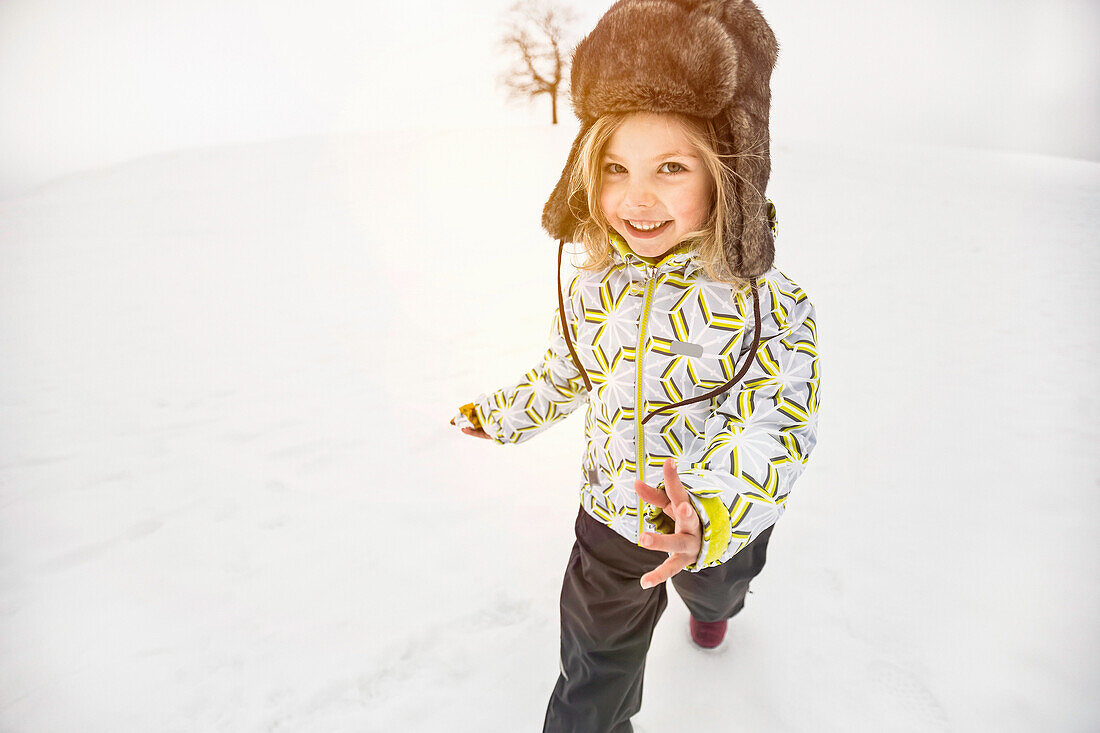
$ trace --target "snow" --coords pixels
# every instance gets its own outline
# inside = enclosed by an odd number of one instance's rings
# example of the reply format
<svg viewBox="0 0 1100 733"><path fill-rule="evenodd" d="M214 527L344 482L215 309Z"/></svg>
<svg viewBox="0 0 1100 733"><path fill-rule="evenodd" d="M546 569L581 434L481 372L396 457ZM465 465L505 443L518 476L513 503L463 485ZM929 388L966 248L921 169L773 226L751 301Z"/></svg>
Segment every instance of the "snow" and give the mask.
<svg viewBox="0 0 1100 733"><path fill-rule="evenodd" d="M558 670L557 599L577 508L574 464L581 452L582 420L574 416L527 444L507 448L465 437L446 423L459 404L517 378L537 360L552 322L556 247L537 224L576 127L333 135L165 154L69 177L0 204L0 729L7 731L537 731ZM1100 163L947 147L825 144L776 139L770 193L779 213L778 263L817 303L822 375L820 441L772 537L767 565L718 652L700 652L687 641L687 612L674 593L653 642L637 729L651 733L716 719L744 731L1091 731L1100 727L1099 557L1092 532L1100 518L1096 377Z"/></svg>

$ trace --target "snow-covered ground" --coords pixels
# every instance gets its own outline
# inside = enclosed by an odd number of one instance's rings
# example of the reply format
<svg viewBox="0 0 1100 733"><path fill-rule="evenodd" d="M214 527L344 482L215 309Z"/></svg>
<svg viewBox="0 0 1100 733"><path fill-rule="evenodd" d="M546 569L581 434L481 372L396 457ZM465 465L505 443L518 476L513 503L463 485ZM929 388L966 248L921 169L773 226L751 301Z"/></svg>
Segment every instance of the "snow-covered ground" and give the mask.
<svg viewBox="0 0 1100 733"><path fill-rule="evenodd" d="M537 224L576 127L418 132L320 137L164 155L65 179L0 203L0 729L13 732L224 731L538 731L558 667L557 597L572 538L582 426L579 415L525 445L507 448L465 437L447 424L457 405L520 376L541 354L554 309L554 247ZM932 147L848 147L775 139L770 194L779 212L778 263L817 303L822 375L820 441L770 544L768 564L718 653L701 653L687 641L687 613L675 594L653 640L638 728L646 733L697 729L701 720L725 720L737 731L1094 731L1100 728L1100 585L1097 389L1100 163Z"/></svg>

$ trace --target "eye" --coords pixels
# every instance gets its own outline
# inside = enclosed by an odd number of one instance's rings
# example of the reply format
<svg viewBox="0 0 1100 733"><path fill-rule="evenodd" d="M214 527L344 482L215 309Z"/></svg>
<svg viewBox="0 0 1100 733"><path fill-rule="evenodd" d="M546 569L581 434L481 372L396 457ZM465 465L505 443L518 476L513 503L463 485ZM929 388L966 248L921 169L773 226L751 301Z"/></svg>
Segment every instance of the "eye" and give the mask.
<svg viewBox="0 0 1100 733"><path fill-rule="evenodd" d="M672 161L670 161L663 164L659 169L660 172L671 173L677 173L686 171L685 167L679 163Z"/></svg>
<svg viewBox="0 0 1100 733"><path fill-rule="evenodd" d="M605 172L613 174L625 173L626 169L622 165L615 163L609 163L605 165Z"/></svg>

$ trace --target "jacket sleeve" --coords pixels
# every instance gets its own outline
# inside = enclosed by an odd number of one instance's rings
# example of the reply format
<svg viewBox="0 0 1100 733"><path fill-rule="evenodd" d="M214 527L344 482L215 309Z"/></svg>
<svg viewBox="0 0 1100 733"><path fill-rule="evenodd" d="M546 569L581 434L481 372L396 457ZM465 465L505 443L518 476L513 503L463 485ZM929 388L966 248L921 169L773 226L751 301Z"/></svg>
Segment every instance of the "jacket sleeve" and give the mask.
<svg viewBox="0 0 1100 733"><path fill-rule="evenodd" d="M473 403L481 427L495 442L503 444L523 442L563 419L587 400L587 389L570 353L562 332L559 310L555 308L548 346L539 362L516 383L492 393L480 395ZM568 325L573 343L577 342L576 321L573 308L576 278L570 286L570 297L566 304Z"/></svg>
<svg viewBox="0 0 1100 733"><path fill-rule="evenodd" d="M677 462L679 475L703 524L703 542L697 561L687 568L691 573L725 562L778 520L785 509L787 497L816 444L819 375L814 307L805 295L770 339L764 328L755 360L740 384L723 395L714 413L705 422L704 435L690 444Z"/></svg>

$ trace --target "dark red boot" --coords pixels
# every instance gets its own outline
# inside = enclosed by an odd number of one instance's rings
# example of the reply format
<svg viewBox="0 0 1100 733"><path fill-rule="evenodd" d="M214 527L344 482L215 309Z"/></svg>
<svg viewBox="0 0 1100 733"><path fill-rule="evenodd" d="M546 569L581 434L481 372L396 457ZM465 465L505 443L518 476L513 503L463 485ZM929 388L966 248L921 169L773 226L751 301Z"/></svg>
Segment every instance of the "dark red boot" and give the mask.
<svg viewBox="0 0 1100 733"><path fill-rule="evenodd" d="M698 646L705 649L712 649L720 645L725 636L728 622L726 619L714 622L700 622L693 615L690 619L690 631L693 642Z"/></svg>

